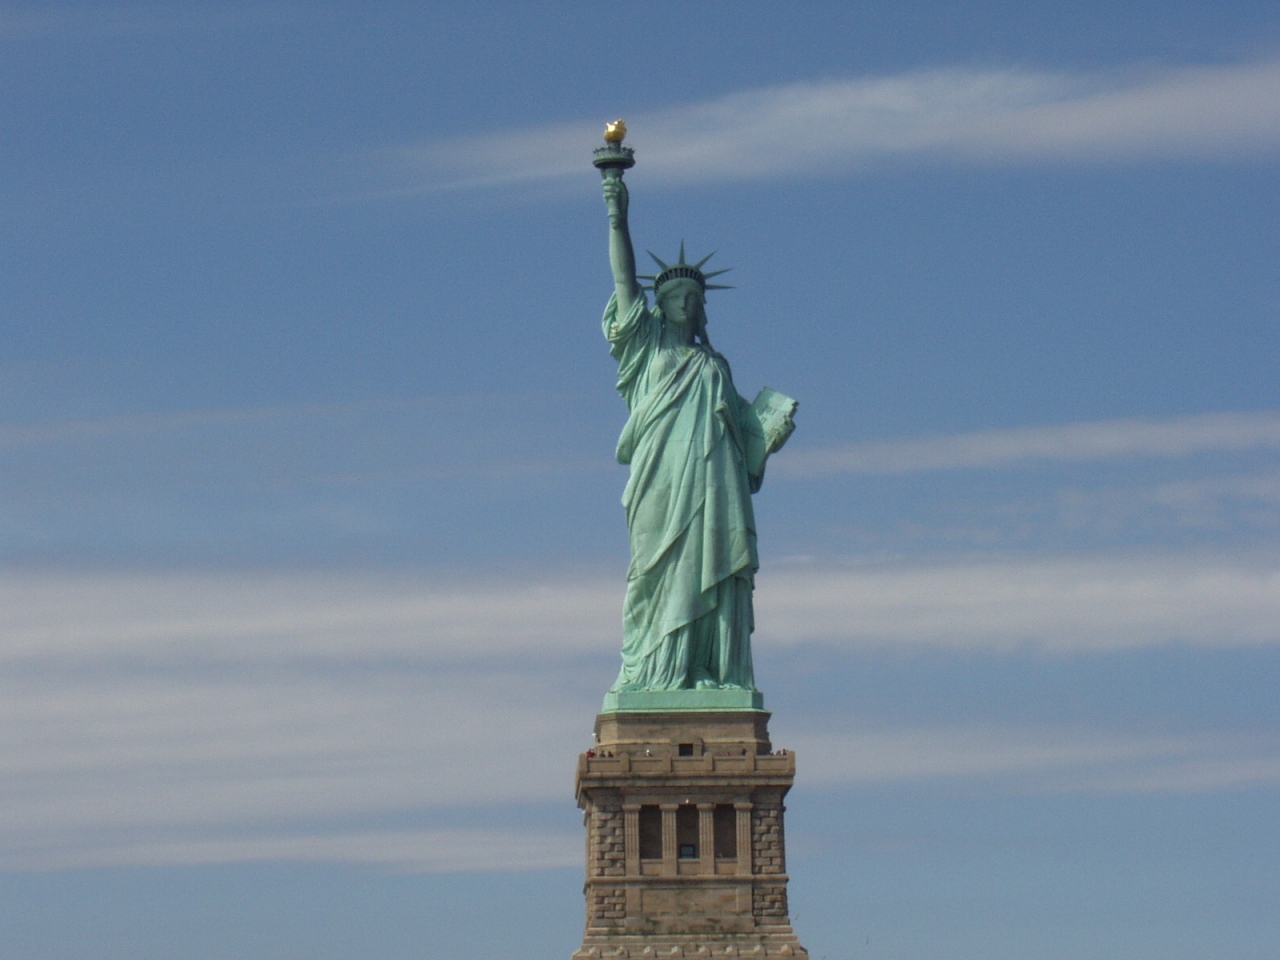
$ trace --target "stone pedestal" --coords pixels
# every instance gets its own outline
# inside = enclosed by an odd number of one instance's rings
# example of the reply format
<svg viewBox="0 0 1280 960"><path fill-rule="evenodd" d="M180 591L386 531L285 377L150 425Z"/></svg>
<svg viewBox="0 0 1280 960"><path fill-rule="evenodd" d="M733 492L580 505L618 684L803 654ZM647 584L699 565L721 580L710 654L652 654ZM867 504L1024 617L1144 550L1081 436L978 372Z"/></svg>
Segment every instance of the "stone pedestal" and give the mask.
<svg viewBox="0 0 1280 960"><path fill-rule="evenodd" d="M583 944L572 960L638 960L642 958L747 957L808 957L792 930L787 905L783 800L794 779L794 754L772 750L767 729L768 714L761 710L621 711L601 714L596 721L597 747L579 757L575 789L587 830L586 900L587 918Z"/></svg>

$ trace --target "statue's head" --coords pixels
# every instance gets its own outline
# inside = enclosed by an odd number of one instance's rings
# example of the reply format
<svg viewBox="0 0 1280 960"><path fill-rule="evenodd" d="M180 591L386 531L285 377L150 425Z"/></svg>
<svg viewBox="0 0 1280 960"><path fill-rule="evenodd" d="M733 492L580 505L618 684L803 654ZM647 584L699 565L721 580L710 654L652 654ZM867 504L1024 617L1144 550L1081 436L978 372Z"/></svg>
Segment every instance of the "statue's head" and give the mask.
<svg viewBox="0 0 1280 960"><path fill-rule="evenodd" d="M695 335L705 333L706 318L705 307L705 295L701 286L693 278L677 278L663 284L656 294L656 304L663 319L666 323L681 327L692 324Z"/></svg>
<svg viewBox="0 0 1280 960"><path fill-rule="evenodd" d="M701 269L714 254L709 254L695 264L686 263L684 244L682 240L677 263L668 265L650 251L650 255L660 267L659 274L641 277L654 282L645 288L653 290L657 308L665 322L677 325L693 324L693 333L706 341L705 292L711 289L729 289L723 285L706 283L709 278L728 272L728 268L704 273Z"/></svg>

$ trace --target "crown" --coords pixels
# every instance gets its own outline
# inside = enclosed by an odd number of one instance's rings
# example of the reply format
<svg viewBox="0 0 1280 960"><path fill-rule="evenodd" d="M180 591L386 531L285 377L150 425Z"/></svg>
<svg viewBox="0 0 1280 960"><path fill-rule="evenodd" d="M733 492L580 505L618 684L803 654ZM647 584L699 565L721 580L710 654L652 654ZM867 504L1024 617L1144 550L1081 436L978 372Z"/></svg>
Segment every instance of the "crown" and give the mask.
<svg viewBox="0 0 1280 960"><path fill-rule="evenodd" d="M652 290L656 295L664 284L677 279L691 279L697 282L702 291L714 289L732 289L732 286L706 283L708 279L728 272L732 267L704 273L701 268L714 256L715 250L694 264L686 264L684 240L681 242L678 260L676 264L667 264L649 250L649 254L661 269L657 275L639 275L639 279L652 280L651 284L644 285L643 289Z"/></svg>

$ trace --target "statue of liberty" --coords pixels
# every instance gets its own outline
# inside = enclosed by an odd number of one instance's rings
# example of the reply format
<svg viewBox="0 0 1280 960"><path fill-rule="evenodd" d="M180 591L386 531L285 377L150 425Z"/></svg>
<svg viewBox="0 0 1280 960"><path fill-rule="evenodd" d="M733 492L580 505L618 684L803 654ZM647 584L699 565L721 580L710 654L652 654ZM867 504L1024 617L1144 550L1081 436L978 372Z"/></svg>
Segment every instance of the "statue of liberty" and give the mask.
<svg viewBox="0 0 1280 960"><path fill-rule="evenodd" d="M735 389L728 361L714 349L707 335L706 290L718 288L707 280L725 271L702 271L710 256L688 264L682 241L677 261L671 265L652 255L660 271L654 276L638 276L628 222L629 194L620 174L634 162L629 148L620 146L626 127L619 121L606 130L606 146L597 151L596 165L602 169L609 224L609 250L615 288L603 316L603 331L619 367L617 387L630 413L617 445L617 459L631 468L623 499L630 535L631 558L624 605L622 667L610 696L640 691L755 691L750 639L754 626L752 593L758 564L752 496L761 486L767 456L781 447L793 429L795 402L767 388L750 404ZM645 289L653 291L653 307L647 301Z"/></svg>

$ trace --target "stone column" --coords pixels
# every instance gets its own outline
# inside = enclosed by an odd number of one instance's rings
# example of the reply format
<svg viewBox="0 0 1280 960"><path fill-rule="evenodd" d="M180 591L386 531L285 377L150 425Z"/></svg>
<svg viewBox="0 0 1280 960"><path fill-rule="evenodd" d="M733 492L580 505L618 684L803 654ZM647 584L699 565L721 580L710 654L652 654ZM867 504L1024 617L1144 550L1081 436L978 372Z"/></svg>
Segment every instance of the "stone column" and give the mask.
<svg viewBox="0 0 1280 960"><path fill-rule="evenodd" d="M752 804L748 802L740 802L734 804L736 815L737 873L741 875L750 875L753 869L752 858L752 842L751 819Z"/></svg>
<svg viewBox="0 0 1280 960"><path fill-rule="evenodd" d="M699 803L697 807L699 820L699 855L700 863L699 872L704 875L715 875L714 824L714 815L715 805L710 803Z"/></svg>
<svg viewBox="0 0 1280 960"><path fill-rule="evenodd" d="M676 876L678 872L677 859L677 839L676 820L678 805L674 804L660 804L662 827L662 875L667 876Z"/></svg>
<svg viewBox="0 0 1280 960"><path fill-rule="evenodd" d="M639 804L623 804L624 820L624 837L625 871L626 876L636 876L640 875Z"/></svg>

